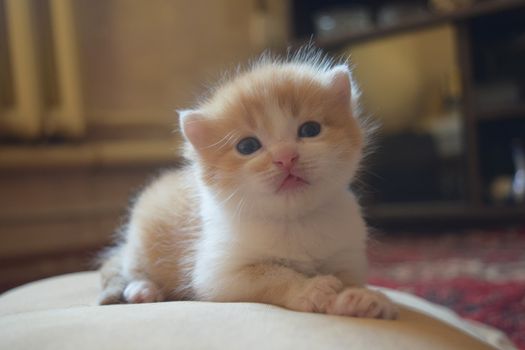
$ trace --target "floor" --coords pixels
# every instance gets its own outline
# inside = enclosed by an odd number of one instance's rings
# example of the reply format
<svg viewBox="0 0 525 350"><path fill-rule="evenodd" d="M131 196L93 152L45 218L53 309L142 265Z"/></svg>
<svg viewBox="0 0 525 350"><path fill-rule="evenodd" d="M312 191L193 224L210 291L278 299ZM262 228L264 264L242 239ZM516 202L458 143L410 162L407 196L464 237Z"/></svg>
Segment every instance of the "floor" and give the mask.
<svg viewBox="0 0 525 350"><path fill-rule="evenodd" d="M370 262L369 283L397 289L412 293L438 304L444 305L456 311L461 316L488 324L504 331L518 347L525 350L525 227L496 230L469 230L434 233L419 233L373 234L369 244L369 256Z"/></svg>

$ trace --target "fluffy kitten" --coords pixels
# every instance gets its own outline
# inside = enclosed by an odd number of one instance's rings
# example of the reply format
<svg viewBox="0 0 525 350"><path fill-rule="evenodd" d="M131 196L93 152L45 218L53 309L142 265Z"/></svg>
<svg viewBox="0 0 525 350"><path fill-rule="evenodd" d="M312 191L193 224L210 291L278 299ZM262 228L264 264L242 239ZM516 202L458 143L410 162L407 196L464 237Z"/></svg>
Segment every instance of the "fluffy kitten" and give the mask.
<svg viewBox="0 0 525 350"><path fill-rule="evenodd" d="M211 96L194 109L180 112L180 126L186 141L186 156L190 162L186 167L166 173L144 190L134 205L120 245L111 251L102 269L103 287L100 304L121 302L136 303L169 300L193 300L235 302L260 302L282 306L293 310L362 317L393 319L397 314L397 308L382 294L364 287L366 266L365 247L367 230L355 197L348 189L362 155L366 132L359 122L355 104L356 93L346 64L336 65L317 54L302 54L286 60L263 59L215 89Z"/></svg>

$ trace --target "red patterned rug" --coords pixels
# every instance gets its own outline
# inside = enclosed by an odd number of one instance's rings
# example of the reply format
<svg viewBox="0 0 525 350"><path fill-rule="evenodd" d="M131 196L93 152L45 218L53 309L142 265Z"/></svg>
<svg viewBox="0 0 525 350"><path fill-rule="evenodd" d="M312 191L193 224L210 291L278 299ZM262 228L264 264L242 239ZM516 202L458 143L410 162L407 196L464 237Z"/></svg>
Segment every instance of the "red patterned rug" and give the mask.
<svg viewBox="0 0 525 350"><path fill-rule="evenodd" d="M490 325L503 331L520 349L525 349L525 228L496 231L470 231L424 234L409 234L375 235L370 242L369 255L370 260L369 283L377 285L405 291L450 308L463 317Z"/></svg>

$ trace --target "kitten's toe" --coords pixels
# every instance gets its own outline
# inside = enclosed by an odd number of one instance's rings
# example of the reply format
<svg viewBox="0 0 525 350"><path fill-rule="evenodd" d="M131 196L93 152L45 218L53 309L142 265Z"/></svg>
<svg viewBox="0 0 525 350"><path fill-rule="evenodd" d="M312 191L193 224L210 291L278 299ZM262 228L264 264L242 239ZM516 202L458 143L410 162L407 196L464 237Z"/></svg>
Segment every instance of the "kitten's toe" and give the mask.
<svg viewBox="0 0 525 350"><path fill-rule="evenodd" d="M100 295L99 294L98 304L101 305L119 304L123 302L122 288L107 288L102 291Z"/></svg>
<svg viewBox="0 0 525 350"><path fill-rule="evenodd" d="M390 319L396 319L398 316L398 309L396 305L382 293L364 288L349 288L340 293L331 305L328 306L327 312L331 314L367 318Z"/></svg>
<svg viewBox="0 0 525 350"><path fill-rule="evenodd" d="M306 285L302 291L298 295L294 297L294 302L291 308L295 310L309 312L318 312L322 313L326 312L327 306L333 302L337 296L337 293L341 291L343 287L342 281L333 276L328 275L326 276L317 276L308 280Z"/></svg>
<svg viewBox="0 0 525 350"><path fill-rule="evenodd" d="M163 297L161 292L157 286L153 282L144 280L136 280L129 283L126 287L123 293L123 296L126 302L131 303L147 303L158 302L163 301Z"/></svg>

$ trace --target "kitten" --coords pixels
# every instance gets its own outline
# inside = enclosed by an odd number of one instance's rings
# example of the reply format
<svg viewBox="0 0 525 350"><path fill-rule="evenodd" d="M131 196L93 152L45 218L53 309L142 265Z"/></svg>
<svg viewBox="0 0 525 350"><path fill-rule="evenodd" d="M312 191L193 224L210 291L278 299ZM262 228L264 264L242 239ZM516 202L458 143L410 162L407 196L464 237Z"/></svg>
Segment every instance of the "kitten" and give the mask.
<svg viewBox="0 0 525 350"><path fill-rule="evenodd" d="M180 127L186 141L185 155L190 162L186 167L166 173L144 190L132 207L129 223L124 230L121 244L110 252L102 269L103 287L100 304L124 302L137 303L170 300L194 300L228 302L258 302L278 305L292 310L362 317L392 319L397 318L397 308L385 295L364 287L366 264L365 250L367 231L358 203L348 188L361 159L366 133L359 120L356 106L357 96L348 66L344 64L336 65L316 52L301 52L291 58L280 60L266 58L216 88L209 97L194 109L180 112Z"/></svg>

